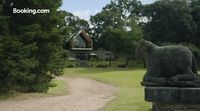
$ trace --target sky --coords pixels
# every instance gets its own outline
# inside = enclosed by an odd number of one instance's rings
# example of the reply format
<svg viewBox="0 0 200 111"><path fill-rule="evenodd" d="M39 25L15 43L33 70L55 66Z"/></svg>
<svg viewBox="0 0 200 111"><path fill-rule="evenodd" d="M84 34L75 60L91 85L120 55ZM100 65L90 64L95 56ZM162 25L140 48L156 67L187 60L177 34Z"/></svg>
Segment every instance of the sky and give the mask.
<svg viewBox="0 0 200 111"><path fill-rule="evenodd" d="M106 4L110 3L111 0L63 0L63 3L60 9L63 10L65 10L72 13L82 19L89 20L89 19L91 15L95 15L96 13L101 12L101 10ZM146 4L152 3L156 0L142 0L140 1L144 4Z"/></svg>

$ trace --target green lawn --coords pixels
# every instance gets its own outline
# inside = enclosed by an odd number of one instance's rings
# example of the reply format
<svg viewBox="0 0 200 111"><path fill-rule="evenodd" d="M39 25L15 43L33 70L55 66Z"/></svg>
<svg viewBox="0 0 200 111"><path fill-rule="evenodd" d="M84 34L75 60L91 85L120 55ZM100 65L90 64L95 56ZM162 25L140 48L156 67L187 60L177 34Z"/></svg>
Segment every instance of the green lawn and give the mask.
<svg viewBox="0 0 200 111"><path fill-rule="evenodd" d="M149 111L151 104L144 101L144 89L145 88L141 87L140 83L145 72L145 70L143 69L125 69L113 68L109 69L87 68L72 68L70 69L65 69L65 75L72 76L79 76L91 78L99 81L107 83L112 84L119 88L119 92L116 98L112 101L105 107L105 111Z"/></svg>
<svg viewBox="0 0 200 111"><path fill-rule="evenodd" d="M66 95L67 93L67 83L66 85L65 81L61 80L53 80L52 82L56 84L56 86L52 88L49 89L47 93L47 94L52 95L58 96L59 95Z"/></svg>

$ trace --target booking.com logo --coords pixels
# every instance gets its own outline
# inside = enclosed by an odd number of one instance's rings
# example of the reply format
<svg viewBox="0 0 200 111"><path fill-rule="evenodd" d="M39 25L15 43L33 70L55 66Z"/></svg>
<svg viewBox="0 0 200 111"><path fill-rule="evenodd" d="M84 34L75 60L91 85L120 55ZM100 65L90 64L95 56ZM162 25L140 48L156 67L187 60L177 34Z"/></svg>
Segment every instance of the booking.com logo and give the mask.
<svg viewBox="0 0 200 111"><path fill-rule="evenodd" d="M16 14L34 14L32 15L41 14L46 14L50 13L50 9L37 9L23 8L24 9L13 8L13 13Z"/></svg>

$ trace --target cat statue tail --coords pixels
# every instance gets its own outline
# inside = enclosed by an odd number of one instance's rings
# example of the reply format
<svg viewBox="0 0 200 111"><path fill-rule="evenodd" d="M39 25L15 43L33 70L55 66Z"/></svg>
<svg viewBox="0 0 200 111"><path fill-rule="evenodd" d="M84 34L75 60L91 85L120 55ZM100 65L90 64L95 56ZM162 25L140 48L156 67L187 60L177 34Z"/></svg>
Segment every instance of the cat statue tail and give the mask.
<svg viewBox="0 0 200 111"><path fill-rule="evenodd" d="M196 74L198 73L197 70L197 64L194 56L192 56L192 72Z"/></svg>

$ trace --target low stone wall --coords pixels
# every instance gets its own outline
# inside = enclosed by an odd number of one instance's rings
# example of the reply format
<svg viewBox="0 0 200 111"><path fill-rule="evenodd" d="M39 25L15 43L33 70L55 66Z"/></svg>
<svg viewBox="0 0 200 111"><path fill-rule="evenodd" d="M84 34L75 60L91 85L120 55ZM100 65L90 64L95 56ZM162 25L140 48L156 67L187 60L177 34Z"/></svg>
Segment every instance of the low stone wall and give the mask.
<svg viewBox="0 0 200 111"><path fill-rule="evenodd" d="M152 111L200 111L200 104L189 104L175 103L170 103L172 104L168 103L153 103Z"/></svg>
<svg viewBox="0 0 200 111"><path fill-rule="evenodd" d="M153 105L152 106L153 111L200 111L200 88L185 88L167 87L145 87L145 100L149 102L152 102Z"/></svg>

